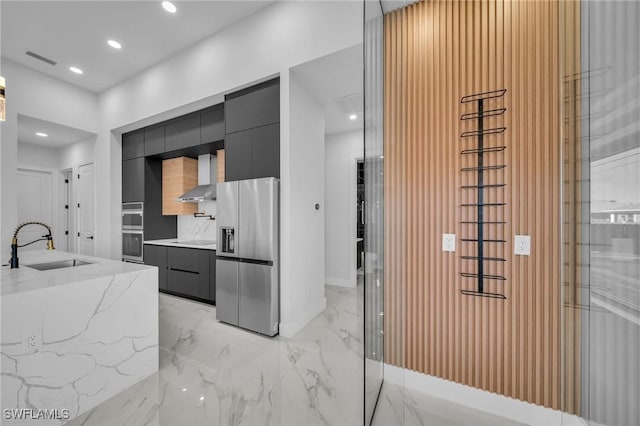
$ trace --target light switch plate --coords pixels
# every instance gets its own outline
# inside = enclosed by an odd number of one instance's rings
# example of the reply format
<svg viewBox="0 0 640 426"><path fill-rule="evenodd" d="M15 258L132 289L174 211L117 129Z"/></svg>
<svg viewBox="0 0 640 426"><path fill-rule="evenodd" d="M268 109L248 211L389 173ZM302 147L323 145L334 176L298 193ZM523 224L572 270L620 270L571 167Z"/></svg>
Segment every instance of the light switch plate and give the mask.
<svg viewBox="0 0 640 426"><path fill-rule="evenodd" d="M515 235L514 242L514 255L530 256L531 252L531 237L528 235Z"/></svg>
<svg viewBox="0 0 640 426"><path fill-rule="evenodd" d="M446 252L455 252L456 248L456 235L454 234L443 234L442 241L442 250Z"/></svg>

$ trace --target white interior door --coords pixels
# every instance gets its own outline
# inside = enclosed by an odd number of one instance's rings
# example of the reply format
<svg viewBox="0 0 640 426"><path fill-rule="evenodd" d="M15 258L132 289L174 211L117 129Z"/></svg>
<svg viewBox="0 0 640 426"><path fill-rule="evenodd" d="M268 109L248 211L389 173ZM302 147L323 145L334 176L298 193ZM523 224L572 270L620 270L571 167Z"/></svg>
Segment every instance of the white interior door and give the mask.
<svg viewBox="0 0 640 426"><path fill-rule="evenodd" d="M94 163L79 166L77 185L78 190L77 215L78 218L77 223L78 227L77 238L77 243L78 253L84 255L95 256L95 182Z"/></svg>
<svg viewBox="0 0 640 426"><path fill-rule="evenodd" d="M53 226L52 218L53 214L52 196L53 190L52 184L53 180L51 172L40 171L27 169L18 169L19 194L18 199L18 224L30 221L35 221L42 222L50 226ZM36 240L47 234L46 229L40 226L30 225L23 228L18 236L20 245ZM41 250L46 249L46 242L40 242L19 249L20 251L29 250Z"/></svg>

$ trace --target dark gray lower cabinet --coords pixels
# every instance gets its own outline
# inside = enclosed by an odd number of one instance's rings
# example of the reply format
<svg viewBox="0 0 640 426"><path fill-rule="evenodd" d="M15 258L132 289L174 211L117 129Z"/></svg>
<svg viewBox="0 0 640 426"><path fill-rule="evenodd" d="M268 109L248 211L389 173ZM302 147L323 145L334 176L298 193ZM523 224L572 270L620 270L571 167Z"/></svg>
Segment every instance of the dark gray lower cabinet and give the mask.
<svg viewBox="0 0 640 426"><path fill-rule="evenodd" d="M195 297L206 300L210 300L209 281L210 281L209 258L209 252L206 250L198 250L199 272L199 282L198 289L197 293Z"/></svg>
<svg viewBox="0 0 640 426"><path fill-rule="evenodd" d="M158 267L159 281L159 289L164 290L168 290L167 283L167 247L151 245L145 245L143 253L144 263L147 265L156 266Z"/></svg>
<svg viewBox="0 0 640 426"><path fill-rule="evenodd" d="M172 292L181 294L192 297L198 297L199 291L199 273L195 272L185 271L170 269L168 271L168 290Z"/></svg>
<svg viewBox="0 0 640 426"><path fill-rule="evenodd" d="M168 247L168 265L170 269L173 269L187 271L198 273L200 268L199 262L198 249L175 247Z"/></svg>
<svg viewBox="0 0 640 426"><path fill-rule="evenodd" d="M209 302L215 302L215 251L210 250L176 247L167 247L146 245L145 247L163 247L166 251L166 263L167 283L166 288L160 288L174 294ZM147 258L145 253L145 264ZM152 251L149 255L153 255Z"/></svg>

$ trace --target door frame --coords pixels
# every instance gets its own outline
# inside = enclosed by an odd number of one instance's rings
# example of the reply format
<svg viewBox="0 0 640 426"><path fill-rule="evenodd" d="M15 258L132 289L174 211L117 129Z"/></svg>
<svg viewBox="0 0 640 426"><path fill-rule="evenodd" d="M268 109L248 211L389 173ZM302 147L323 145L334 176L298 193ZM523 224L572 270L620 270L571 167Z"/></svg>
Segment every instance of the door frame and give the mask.
<svg viewBox="0 0 640 426"><path fill-rule="evenodd" d="M356 221L358 220L357 207L357 172L358 162L364 162L365 160L362 152L357 152L350 155L350 168L349 172L350 178L350 218L349 233L352 237L351 242L351 248L349 258L350 265L349 270L349 280L351 284L350 287L357 287L357 279L358 279L356 266L357 260L356 256L357 246L357 232ZM364 271L364 260L362 266Z"/></svg>
<svg viewBox="0 0 640 426"><path fill-rule="evenodd" d="M72 181L72 191L74 196L73 203L74 207L77 205L79 198L79 188L78 177L80 172L80 168L84 166L93 165L94 169L94 183L93 187L94 195L96 192L96 163L93 161L89 161L73 166ZM74 208L74 215L73 226L74 224L73 236L75 254L79 252L80 243L78 234L78 224L80 223L79 212L78 208ZM97 229L97 198L94 196L93 202L94 206L94 241L94 257L97 253L98 240Z"/></svg>
<svg viewBox="0 0 640 426"><path fill-rule="evenodd" d="M61 231L60 238L66 240L66 251L74 253L75 252L75 238L73 238L75 227L75 216L72 212L72 207L74 204L74 189L75 189L73 168L59 169L60 187L60 201L58 211L62 212L58 221L59 230L63 230L68 231L68 235L66 235ZM62 196L66 190L66 200ZM63 182L68 178L68 183Z"/></svg>
<svg viewBox="0 0 640 426"><path fill-rule="evenodd" d="M55 243L58 238L62 235L59 231L59 219L60 215L58 214L59 210L59 198L60 185L56 183L57 174L58 170L56 169L25 165L18 164L16 168L16 173L23 171L29 171L49 174L51 178L50 184L51 198L50 202L51 216L51 223L47 223L47 225L51 226L52 237Z"/></svg>

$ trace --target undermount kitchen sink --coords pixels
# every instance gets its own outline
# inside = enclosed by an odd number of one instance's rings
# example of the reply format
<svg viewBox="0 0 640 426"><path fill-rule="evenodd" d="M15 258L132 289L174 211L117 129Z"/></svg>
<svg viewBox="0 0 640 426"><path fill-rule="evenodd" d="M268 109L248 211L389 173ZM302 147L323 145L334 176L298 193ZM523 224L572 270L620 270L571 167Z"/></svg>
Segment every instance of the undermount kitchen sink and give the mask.
<svg viewBox="0 0 640 426"><path fill-rule="evenodd" d="M182 240L180 241L176 241L171 243L177 244L190 245L209 245L217 243L215 242L217 241L207 240Z"/></svg>
<svg viewBox="0 0 640 426"><path fill-rule="evenodd" d="M24 265L27 267L42 271L49 270L66 268L75 267L92 264L95 262L91 262L75 259L69 259L71 260L66 260L51 262L28 265Z"/></svg>

